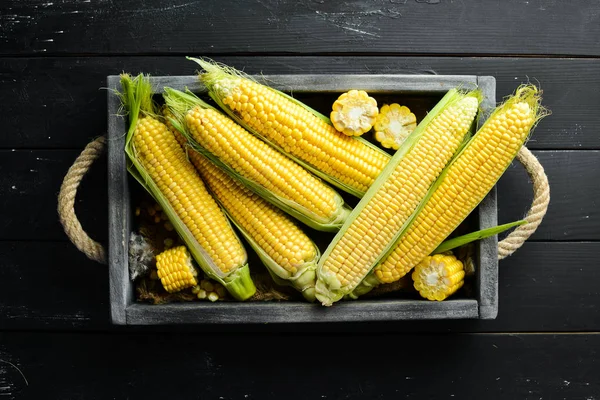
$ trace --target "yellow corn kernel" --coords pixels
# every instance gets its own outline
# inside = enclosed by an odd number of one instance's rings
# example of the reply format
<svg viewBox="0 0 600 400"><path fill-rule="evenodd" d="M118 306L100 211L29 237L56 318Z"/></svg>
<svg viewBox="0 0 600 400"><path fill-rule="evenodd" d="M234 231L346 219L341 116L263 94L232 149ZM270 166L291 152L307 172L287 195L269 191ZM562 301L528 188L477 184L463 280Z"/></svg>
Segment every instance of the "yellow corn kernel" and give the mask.
<svg viewBox="0 0 600 400"><path fill-rule="evenodd" d="M385 153L363 141L342 134L329 124L306 109L275 90L246 78L242 77L230 68L223 68L202 60L195 60L206 70L200 77L212 96L229 113L239 118L247 127L292 156L304 162L323 174L319 175L344 190L362 196L384 168L390 157Z"/></svg>
<svg viewBox="0 0 600 400"><path fill-rule="evenodd" d="M385 104L379 111L374 127L375 132L374 137L385 148L390 148L397 151L401 145L417 126L416 121L416 116L412 113L408 107L394 103L390 105Z"/></svg>
<svg viewBox="0 0 600 400"><path fill-rule="evenodd" d="M197 272L192 264L192 259L184 245L164 251L156 256L157 273L165 290L170 293L177 292L183 289L198 285L196 280Z"/></svg>
<svg viewBox="0 0 600 400"><path fill-rule="evenodd" d="M317 284L317 292L325 293L319 299L327 306L332 299L326 285L342 288L346 292L352 291L365 277L386 250L425 196L432 185L459 147L468 131L478 109L478 99L474 96L463 96L446 106L424 129L421 136L405 155L392 161L397 163L387 178L377 185L381 185L371 198L364 198L359 205L360 212L352 222L343 227L343 234L336 242L332 243L326 252L327 257L319 263L319 280L323 276L324 287ZM366 249L366 251L356 251L356 249Z"/></svg>
<svg viewBox="0 0 600 400"><path fill-rule="evenodd" d="M421 296L429 300L436 301L441 301L452 295L463 286L465 273L463 267L463 263L451 255L438 254L433 256L428 256L416 266L412 276L415 289L419 292Z"/></svg>
<svg viewBox="0 0 600 400"><path fill-rule="evenodd" d="M229 224L219 206L207 191L205 186L191 164L186 160L186 155L173 135L165 125L153 117L140 117L133 135L133 144L136 156L172 207L185 224L198 243L208 254L218 268L225 274L243 265L246 260L245 250Z"/></svg>
<svg viewBox="0 0 600 400"><path fill-rule="evenodd" d="M214 109L207 109L197 106L189 111L185 117L187 126L193 138L202 146L244 177L253 181L280 197L296 203L324 221L336 220L342 206L341 199L337 193L303 168L239 126L233 121Z"/></svg>
<svg viewBox="0 0 600 400"><path fill-rule="evenodd" d="M482 200L492 188L521 148L535 122L539 119L539 97L537 89L532 86L525 86L517 91L516 95L493 113L461 153L448 168L438 187L428 200L388 257L375 268L375 274L380 281L386 283L395 281L403 277L417 264L434 250L445 238L449 236Z"/></svg>
<svg viewBox="0 0 600 400"><path fill-rule="evenodd" d="M243 233L249 236L251 245L259 247L279 267L283 268L288 274L283 274L275 267L267 261L264 265L282 279L287 280L309 300L314 300L315 268L318 257L318 249L309 237L288 217L281 211L251 191L238 181L232 178L204 156L190 149L187 154L193 164L212 193ZM186 146L186 138L171 125L172 132L182 146ZM166 107L162 112L168 121L173 116ZM215 289L220 298L224 298L220 290L225 289L218 284Z"/></svg>
<svg viewBox="0 0 600 400"><path fill-rule="evenodd" d="M359 136L369 131L375 123L378 113L377 102L364 91L360 90L351 90L342 94L338 98L333 104L330 118L333 125L337 130L348 136Z"/></svg>
<svg viewBox="0 0 600 400"><path fill-rule="evenodd" d="M207 159L196 152L190 151L189 157L214 195L232 218L277 264L286 269L293 277L302 265L314 260L317 255L317 250L314 244L306 234L289 218L285 214L233 179Z"/></svg>

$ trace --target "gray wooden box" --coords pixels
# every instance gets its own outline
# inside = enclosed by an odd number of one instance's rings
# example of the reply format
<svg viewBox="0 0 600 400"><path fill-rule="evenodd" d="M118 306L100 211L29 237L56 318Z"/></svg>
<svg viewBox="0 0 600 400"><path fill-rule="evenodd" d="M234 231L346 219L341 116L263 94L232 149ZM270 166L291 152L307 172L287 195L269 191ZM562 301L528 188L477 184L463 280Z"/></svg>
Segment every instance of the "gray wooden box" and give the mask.
<svg viewBox="0 0 600 400"><path fill-rule="evenodd" d="M302 302L200 302L154 305L135 302L134 286L129 278L128 265L128 242L132 226L129 183L124 147L126 119L119 115L119 100L112 90L108 92L109 262L111 317L113 323L125 325L183 324L206 323L217 324L370 321L431 319L495 319L498 307L498 285L497 236L478 242L475 288L473 298L459 298L438 302L422 300L394 299L343 301L329 308ZM495 78L487 76L376 75L271 75L255 77L278 89L298 95L336 98L336 94L352 89L362 89L379 96L422 96L434 99L442 97L445 92L454 87L471 88L479 87L485 95L481 106L485 116L495 107ZM202 94L206 92L195 76L151 77L152 83L159 94L165 86L181 89L187 87L196 93ZM496 188L494 188L475 211L480 229L491 227L497 224ZM119 90L119 76L108 76L108 88Z"/></svg>

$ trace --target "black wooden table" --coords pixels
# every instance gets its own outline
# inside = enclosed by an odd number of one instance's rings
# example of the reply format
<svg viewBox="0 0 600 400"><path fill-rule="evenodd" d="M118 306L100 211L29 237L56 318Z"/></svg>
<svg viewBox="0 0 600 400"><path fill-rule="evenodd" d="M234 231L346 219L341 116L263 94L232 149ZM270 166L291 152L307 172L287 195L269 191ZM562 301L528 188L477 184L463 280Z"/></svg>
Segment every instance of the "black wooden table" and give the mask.
<svg viewBox="0 0 600 400"><path fill-rule="evenodd" d="M517 1L409 0L349 1L301 0L207 1L175 0L5 0L0 3L0 99L1 111L0 163L0 398L101 399L173 398L234 399L453 398L492 399L600 399L600 297L598 261L600 246L600 1L521 0ZM499 99L511 93L520 82L539 82L553 115L541 122L528 144L547 170L553 194L549 211L537 233L516 254L500 263L500 310L497 320L393 323L126 328L109 325L107 268L86 259L66 238L57 219L56 197L64 173L84 146L106 130L105 76L121 72L189 75L196 69L183 55L207 55L251 73L394 73L495 75ZM96 240L107 241L106 160L98 162L83 183L75 206L85 228ZM514 164L499 183L499 222L514 221L527 210L532 194L524 169Z"/></svg>

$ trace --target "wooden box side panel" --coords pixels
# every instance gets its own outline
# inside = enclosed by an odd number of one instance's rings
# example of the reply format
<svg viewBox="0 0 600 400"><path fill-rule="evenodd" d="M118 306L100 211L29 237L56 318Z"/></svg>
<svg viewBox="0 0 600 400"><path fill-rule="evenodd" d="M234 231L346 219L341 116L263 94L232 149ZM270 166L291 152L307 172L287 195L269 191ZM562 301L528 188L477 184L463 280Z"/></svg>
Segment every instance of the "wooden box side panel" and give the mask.
<svg viewBox="0 0 600 400"><path fill-rule="evenodd" d="M134 302L134 295L133 284L129 278L128 265L128 256L131 215L130 211L128 177L124 149L126 126L125 118L119 115L120 102L118 98L111 90L120 89L119 76L109 76L107 82L109 90L108 99L108 161L109 235L109 246L108 253L111 320L115 324L123 325L128 323L126 316L126 308Z"/></svg>
<svg viewBox="0 0 600 400"><path fill-rule="evenodd" d="M478 264L477 283L476 281L479 307L479 315L480 319L495 319L498 312L498 240L496 235L478 242ZM496 81L494 77L488 76L478 77L478 85L484 96L481 105L481 110L484 116L478 120L478 129L483 124L496 105ZM478 206L479 228L482 229L492 227L497 225L497 198L496 185Z"/></svg>

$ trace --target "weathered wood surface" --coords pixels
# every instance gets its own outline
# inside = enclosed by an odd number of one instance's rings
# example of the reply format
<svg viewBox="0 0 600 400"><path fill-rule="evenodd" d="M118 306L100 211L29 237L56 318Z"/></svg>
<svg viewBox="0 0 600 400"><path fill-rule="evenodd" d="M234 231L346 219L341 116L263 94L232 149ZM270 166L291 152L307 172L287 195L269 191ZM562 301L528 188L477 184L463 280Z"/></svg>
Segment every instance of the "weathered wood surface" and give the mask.
<svg viewBox="0 0 600 400"><path fill-rule="evenodd" d="M345 334L316 335L238 334L132 333L118 334L27 333L0 333L0 394L9 398L30 399L48 398L53 399L83 398L87 400L112 398L135 399L160 398L196 399L420 399L425 398L472 399L595 399L600 391L600 383L598 379L600 334L578 335L515 335Z"/></svg>
<svg viewBox="0 0 600 400"><path fill-rule="evenodd" d="M316 334L320 332L509 332L579 332L600 331L600 289L597 284L597 256L600 251L600 243L564 243L532 242L527 244L514 255L500 262L499 287L499 317L493 321L441 321L399 322L299 325L244 325L243 332L303 332ZM0 327L5 330L122 330L109 324L108 271L106 267L88 260L68 242L0 242L0 257L3 261L0 276ZM222 331L239 332L240 328L235 326L199 326L195 327L154 327L132 328L142 332L153 330L215 332ZM23 288L27 288L27 295L23 297Z"/></svg>
<svg viewBox="0 0 600 400"><path fill-rule="evenodd" d="M553 113L552 117L542 121L527 145L533 149L600 149L600 113L596 112L600 100L600 59L577 59L448 57L313 57L265 56L261 57L220 57L216 59L251 73L282 74L314 73L319 74L368 74L383 73L489 75L496 76L498 100L512 93L519 84L526 81L539 82L544 92L544 103ZM94 138L106 132L106 82L106 76L124 71L135 73L142 71L156 75L191 75L196 69L196 64L179 57L108 57L0 58L0 103L4 106L0 121L5 132L0 138L0 148L45 148L80 149Z"/></svg>
<svg viewBox="0 0 600 400"><path fill-rule="evenodd" d="M260 0L199 2L195 1L11 0L0 2L0 124L0 292L0 398L152 398L160 395L181 398L369 398L594 399L600 392L598 353L600 325L597 255L600 251L598 200L600 125L600 1L390 0L337 2ZM252 73L403 73L492 75L497 78L498 101L523 81L540 82L552 116L542 121L529 143L549 174L553 197L549 213L534 239L500 265L500 305L498 320L296 325L254 325L243 327L110 327L107 268L85 259L65 238L58 223L55 200L63 174L85 144L106 131L105 76L125 71L188 76L196 69L183 55L207 55ZM94 239L106 240L106 164L102 159L84 180L76 210ZM531 194L523 169L514 165L499 184L500 222L514 219L526 211ZM380 343L386 345L384 354L369 350L320 357L316 368L309 354L331 342L340 348L355 348L357 343ZM483 332L469 335L441 335L445 332ZM30 386L12 365L21 369Z"/></svg>
<svg viewBox="0 0 600 400"><path fill-rule="evenodd" d="M598 40L600 33L600 3L596 0L553 1L539 0L501 1L389 0L330 2L319 0L282 1L278 0L224 0L216 2L181 0L84 1L6 0L0 3L2 29L0 33L0 54L8 55L19 54L51 55L58 54L116 54L159 55L202 51L209 54L238 53L284 53L288 54L335 53L438 54L589 55L600 55Z"/></svg>

